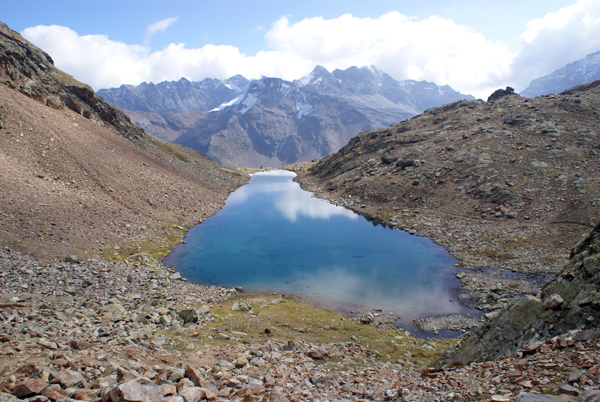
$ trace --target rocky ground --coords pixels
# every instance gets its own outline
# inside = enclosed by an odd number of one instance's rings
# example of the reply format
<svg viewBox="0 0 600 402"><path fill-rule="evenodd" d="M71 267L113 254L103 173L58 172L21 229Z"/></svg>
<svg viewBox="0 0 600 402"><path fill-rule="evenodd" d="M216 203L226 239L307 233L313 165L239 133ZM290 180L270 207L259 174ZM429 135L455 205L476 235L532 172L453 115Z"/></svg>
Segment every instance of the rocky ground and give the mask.
<svg viewBox="0 0 600 402"><path fill-rule="evenodd" d="M417 341L399 333L385 341L390 346L404 345L402 358L391 361L360 335L328 343L313 342L308 335L312 330L309 323L303 331L284 332L285 324L239 332L228 322L234 314L259 316L277 305L261 306L250 302L251 311L233 311L233 307L245 309L236 290L190 284L158 263L129 262L36 260L3 247L0 251L0 285L0 398L5 401L23 399L34 402L79 400L88 401L153 401L192 402L201 400L224 401L321 401L350 400L461 401L478 400L567 401L582 393L589 394L599 381L600 354L598 341L588 333L575 333L538 344L496 362L471 364L461 368L434 369L424 361L413 358L437 346L435 341ZM533 393L562 394L561 399L530 399ZM281 296L273 295L266 298L284 305ZM368 326L350 322L361 329ZM340 333L331 325L328 331Z"/></svg>

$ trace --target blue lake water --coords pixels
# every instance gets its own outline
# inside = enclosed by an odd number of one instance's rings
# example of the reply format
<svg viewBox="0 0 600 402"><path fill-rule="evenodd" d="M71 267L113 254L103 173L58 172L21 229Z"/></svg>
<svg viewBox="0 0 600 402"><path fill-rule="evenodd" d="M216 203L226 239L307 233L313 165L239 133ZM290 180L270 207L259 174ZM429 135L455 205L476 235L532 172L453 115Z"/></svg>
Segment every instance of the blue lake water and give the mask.
<svg viewBox="0 0 600 402"><path fill-rule="evenodd" d="M412 320L425 316L469 312L469 310L459 305L452 287L457 286L455 261L446 250L427 239L374 224L358 214L313 197L292 180L295 174L285 171L277 170L254 174L249 183L232 193L221 210L201 224L191 229L185 237L185 244L180 244L163 260L163 264L176 268L186 279L205 284L215 284L228 287L239 286L250 292L273 292L297 295L347 313L352 310L382 309L385 314L392 312L398 326L413 330Z"/></svg>

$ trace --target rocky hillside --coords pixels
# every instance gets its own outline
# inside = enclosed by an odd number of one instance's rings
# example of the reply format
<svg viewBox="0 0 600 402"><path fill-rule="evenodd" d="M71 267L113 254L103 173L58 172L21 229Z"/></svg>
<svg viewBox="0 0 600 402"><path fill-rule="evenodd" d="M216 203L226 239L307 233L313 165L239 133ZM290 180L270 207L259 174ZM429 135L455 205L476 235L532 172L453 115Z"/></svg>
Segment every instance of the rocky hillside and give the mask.
<svg viewBox="0 0 600 402"><path fill-rule="evenodd" d="M600 224L588 236L571 251L569 262L544 285L539 296L528 296L514 301L493 318L479 327L475 335L464 340L441 361L449 365L462 365L475 361L486 361L508 356L519 350L525 349L528 353L533 353L545 341L558 336L563 336L571 331L575 331L575 337L582 340L599 338L600 308Z"/></svg>
<svg viewBox="0 0 600 402"><path fill-rule="evenodd" d="M388 126L431 107L470 97L460 94L448 86L439 87L433 83L410 81L399 82L373 67L351 68L330 72L318 65L309 76L292 82L266 77L249 82L239 75L222 81L207 79L195 84L185 79L175 82L164 82L157 85L144 83L139 86L125 86L98 91L108 102L125 110L135 123L157 138L191 147L222 163L233 166L258 167L262 165L279 167L286 164L318 158L337 150L358 132L378 127Z"/></svg>
<svg viewBox="0 0 600 402"><path fill-rule="evenodd" d="M550 74L533 80L527 88L521 92L521 96L532 97L554 93L559 93L574 86L595 81L600 79L600 51L587 56L581 60L568 64L564 67L556 70Z"/></svg>
<svg viewBox="0 0 600 402"><path fill-rule="evenodd" d="M336 203L377 218L384 224L428 237L447 248L467 270L459 274L463 283L460 301L496 313L514 296L523 293L536 294L547 274L556 272L564 263L570 250L599 220L600 186L599 137L600 81L559 94L531 99L520 97L510 89L497 91L486 101L461 101L433 109L388 128L360 133L339 151L312 164L299 164L289 168L298 171L302 186Z"/></svg>
<svg viewBox="0 0 600 402"><path fill-rule="evenodd" d="M135 254L152 252L153 256L159 256L180 240L186 228L202 220L219 209L229 192L247 180L244 175L222 167L202 154L180 146L164 144L144 134L142 130L132 124L127 116L95 95L90 88L55 68L49 56L17 35L3 24L0 28L0 77L4 85L0 85L0 219L0 240L6 246L39 256L102 255L124 258Z"/></svg>
<svg viewBox="0 0 600 402"><path fill-rule="evenodd" d="M132 124L130 120L124 113L105 102L102 98L97 97L91 87L80 82L55 67L52 59L48 54L31 44L0 21L0 81L27 96L54 109L68 108L76 113L101 125L110 125L127 138L140 139L143 135L142 130Z"/></svg>

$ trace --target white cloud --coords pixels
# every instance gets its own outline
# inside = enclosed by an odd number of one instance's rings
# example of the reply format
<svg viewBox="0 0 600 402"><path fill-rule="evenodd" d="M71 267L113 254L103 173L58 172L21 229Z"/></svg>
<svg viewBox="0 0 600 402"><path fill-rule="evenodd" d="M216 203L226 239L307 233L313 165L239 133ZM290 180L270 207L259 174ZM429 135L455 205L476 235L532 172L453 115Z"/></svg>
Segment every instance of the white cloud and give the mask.
<svg viewBox="0 0 600 402"><path fill-rule="evenodd" d="M154 23L149 25L147 29L144 41L144 44L147 45L150 43L151 39L156 33L160 32L164 33L168 27L177 21L179 17L172 17Z"/></svg>
<svg viewBox="0 0 600 402"><path fill-rule="evenodd" d="M303 59L312 61L312 65L319 64L329 69L368 65L373 65L397 79L410 79L434 81L439 84L449 84L466 92L483 92L495 89L500 79L508 73L512 55L503 44L485 39L483 35L449 20L434 16L421 20L409 17L397 12L391 12L376 19L355 17L349 14L330 20L317 17L291 24L285 16L281 18L266 35L267 40L274 50L280 52L286 49L294 49L294 53Z"/></svg>
<svg viewBox="0 0 600 402"><path fill-rule="evenodd" d="M306 75L319 63L330 70L352 66L373 65L399 80L407 79L426 80L450 85L457 90L485 98L495 89L509 85L520 91L533 79L600 49L600 3L596 0L582 0L574 5L531 21L522 35L522 48L518 55L512 54L503 43L491 41L475 30L437 16L421 19L406 16L398 12L391 12L376 18L358 18L348 14L332 19L308 18L292 24L287 17L280 18L264 35L270 50L261 51L254 55L244 55L237 47L208 45L198 48L186 48L185 43L173 44L153 53L147 47L112 41L101 35L81 36L69 28L57 26L39 26L25 29L22 35L53 56L57 66L97 89L118 86L125 83L136 85L144 81L157 83L164 80L177 80L183 77L195 81L208 77L225 78L238 74L249 76L275 76L290 80ZM177 18L161 21L148 27L148 35L167 29Z"/></svg>

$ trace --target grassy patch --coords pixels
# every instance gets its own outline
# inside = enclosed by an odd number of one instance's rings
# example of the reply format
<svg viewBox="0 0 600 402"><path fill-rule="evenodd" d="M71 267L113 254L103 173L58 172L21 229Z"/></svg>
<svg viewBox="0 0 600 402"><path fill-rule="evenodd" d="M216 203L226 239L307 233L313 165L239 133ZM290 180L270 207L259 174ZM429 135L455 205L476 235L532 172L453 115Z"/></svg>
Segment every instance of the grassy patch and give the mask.
<svg viewBox="0 0 600 402"><path fill-rule="evenodd" d="M118 261L123 261L127 259L132 255L143 254L156 259L162 258L167 256L173 247L181 242L185 234L189 228L177 225L158 222L163 234L155 237L152 241L130 242L126 244L115 245L119 248L114 250L114 247L108 247L99 255L103 258Z"/></svg>
<svg viewBox="0 0 600 402"><path fill-rule="evenodd" d="M167 154L172 156L184 162L188 162L187 158L186 158L181 154L174 149L171 145L164 143L151 137L148 138L159 148Z"/></svg>
<svg viewBox="0 0 600 402"><path fill-rule="evenodd" d="M202 332L195 335L201 344L210 343L215 344L224 343L248 343L263 339L286 343L290 341L303 341L309 343L356 343L368 348L371 352L371 358L384 361L394 362L400 359L411 362L418 366L423 366L438 357L445 350L456 342L454 339L433 341L413 338L393 329L381 329L371 325L364 325L343 317L337 313L325 310L293 296L270 294L262 295L240 294L230 299L211 303L211 315L213 319ZM232 310L233 303L241 298L250 304L253 310L244 312Z"/></svg>

